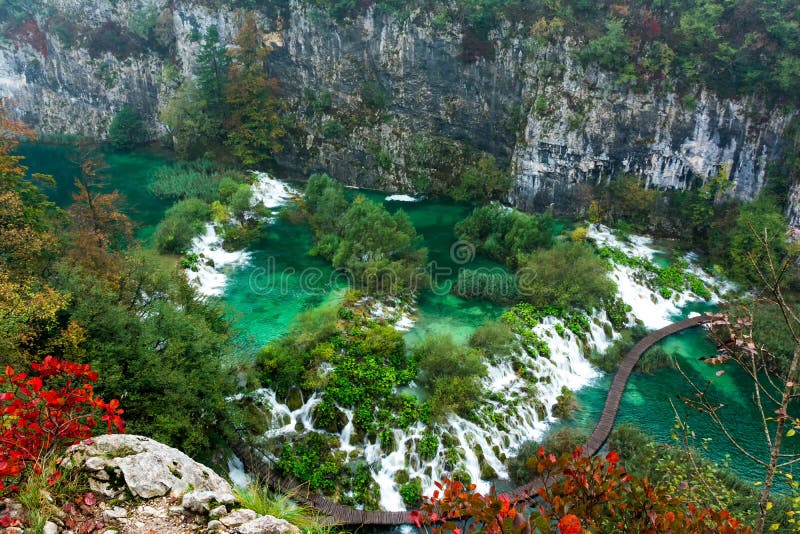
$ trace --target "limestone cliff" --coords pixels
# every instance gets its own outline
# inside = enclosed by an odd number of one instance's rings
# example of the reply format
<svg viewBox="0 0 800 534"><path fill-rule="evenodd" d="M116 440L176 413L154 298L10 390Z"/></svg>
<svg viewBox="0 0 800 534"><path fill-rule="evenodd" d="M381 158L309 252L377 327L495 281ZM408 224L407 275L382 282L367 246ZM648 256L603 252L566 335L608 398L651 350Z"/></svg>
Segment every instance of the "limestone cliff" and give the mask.
<svg viewBox="0 0 800 534"><path fill-rule="evenodd" d="M462 59L462 33L458 23L438 21L425 11L391 17L371 11L356 19L337 23L298 0L260 3L259 18L265 41L273 48L268 67L280 80L282 96L290 103L295 125L288 149L278 160L287 174L299 176L323 169L348 184L404 191L435 190L431 184L453 180L463 155L483 150L511 163L516 182L509 201L527 210L551 206L568 210L584 184L595 184L625 172L637 173L652 187L683 188L696 186L728 164L735 196L752 199L764 185L766 165L782 156L781 134L794 113L769 107L756 99L725 100L700 89L686 96L660 92L634 93L605 73L575 63L570 40L536 48L524 36L527 32L507 22L490 33L491 54L471 62ZM186 0L41 0L47 5L0 47L0 96L11 98L14 112L45 134L73 133L103 138L114 114L126 102L146 116L153 139L166 134L157 114L183 78L191 74L202 33L212 24L230 41L243 17L235 7L209 8L202 2ZM148 43L135 34L133 21L145 8L153 10L158 39ZM800 223L800 194L795 194L788 210L794 223ZM324 97L330 104L314 106Z"/></svg>

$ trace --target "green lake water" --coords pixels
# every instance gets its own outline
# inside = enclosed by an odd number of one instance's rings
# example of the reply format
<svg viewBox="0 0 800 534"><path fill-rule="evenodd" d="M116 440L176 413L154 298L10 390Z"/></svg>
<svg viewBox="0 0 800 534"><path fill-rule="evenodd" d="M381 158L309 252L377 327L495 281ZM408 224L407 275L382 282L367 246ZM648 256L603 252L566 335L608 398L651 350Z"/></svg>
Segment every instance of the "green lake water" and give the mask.
<svg viewBox="0 0 800 534"><path fill-rule="evenodd" d="M331 278L331 269L327 262L307 255L312 236L307 227L275 221L261 240L253 246L250 264L231 273L224 301L242 333L240 347L242 358L252 357L255 350L284 333L297 313L320 304L342 285ZM756 450L763 439L762 429L757 424L745 379L731 368L721 377L715 377L716 370L698 360L713 353L715 348L706 338L702 329L698 328L672 336L660 343L666 351L675 355L686 373L700 384L712 378L711 394L726 405L724 409L733 424L734 434L743 438L751 450ZM682 417L688 412L678 397L691 392L681 375L672 369L662 369L652 375L634 374L624 395L618 421L631 421L664 442L670 442L674 416L671 399ZM138 238L146 240L170 203L156 198L146 190L153 172L170 161L162 154L151 152L124 154L104 152L109 178L107 191L118 190L126 198L124 210L136 224ZM498 266L481 259L462 265L451 259L451 247L454 242L453 225L470 213L472 206L439 200L423 200L419 202L385 202L391 212L401 208L408 213L429 252L429 260L451 272L440 277L439 282L444 284L455 279L459 267ZM466 340L485 320L497 318L503 311L503 307L480 301L466 301L443 291L425 291L420 294L416 326L405 336L411 344L430 332L448 332L459 340ZM68 161L73 149L61 146L27 143L21 150L31 171L53 174L58 184L47 191L61 207L69 206L77 167ZM707 437L712 439L705 455L721 463L727 454L731 455L731 467L746 480L758 479L758 471L748 460L743 460L707 418L690 412L688 420L698 439ZM570 424L591 430L598 419L612 377L606 374L578 392L581 409ZM375 192L360 192L374 200L383 202L387 194ZM683 315L691 311L704 311L703 305L685 309Z"/></svg>

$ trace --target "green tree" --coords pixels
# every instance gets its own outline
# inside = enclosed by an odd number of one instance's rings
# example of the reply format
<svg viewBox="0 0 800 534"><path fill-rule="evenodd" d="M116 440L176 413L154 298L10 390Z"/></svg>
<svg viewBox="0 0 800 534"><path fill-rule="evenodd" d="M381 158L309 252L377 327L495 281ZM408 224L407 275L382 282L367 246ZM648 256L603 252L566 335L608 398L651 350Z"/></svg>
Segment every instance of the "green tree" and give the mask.
<svg viewBox="0 0 800 534"><path fill-rule="evenodd" d="M147 134L140 115L133 107L125 104L119 110L110 124L108 134L109 141L114 148L121 150L129 150L134 148L145 140Z"/></svg>
<svg viewBox="0 0 800 534"><path fill-rule="evenodd" d="M233 63L231 69L230 83L227 88L226 97L229 112L225 124L228 135L226 142L234 155L246 166L259 166L271 161L283 148L280 141L285 135L280 113L286 106L277 96L277 79L266 77L265 62L270 50L264 45L254 17L252 13L247 16L236 38L236 47L233 52Z"/></svg>
<svg viewBox="0 0 800 534"><path fill-rule="evenodd" d="M538 251L531 255L519 274L519 290L522 298L537 307L554 306L563 310L574 308L589 310L600 307L604 301L610 301L616 295L616 285L607 277L611 267L595 254L590 246L583 243L567 242L551 249Z"/></svg>
<svg viewBox="0 0 800 534"><path fill-rule="evenodd" d="M787 238L788 222L780 209L767 199L761 199L755 202L741 206L735 225L728 237L727 258L727 273L735 280L749 286L761 284L761 277L758 273L757 266L765 265L769 255L776 264L782 264L788 255ZM769 246L768 249L758 245L764 238Z"/></svg>
<svg viewBox="0 0 800 534"><path fill-rule="evenodd" d="M357 287L361 287L372 293L395 295L417 289L421 280L420 269L427 255L427 250L417 248L419 238L407 215L400 210L391 216L384 207L359 196L354 201L341 220L341 240L333 257L333 267L344 269L349 273Z"/></svg>
<svg viewBox="0 0 800 534"><path fill-rule="evenodd" d="M588 42L586 46L580 51L579 56L584 64L594 63L603 68L615 71L621 71L628 64L631 48L631 43L625 32L624 24L622 20L610 17L605 24L606 30L605 34Z"/></svg>
<svg viewBox="0 0 800 534"><path fill-rule="evenodd" d="M212 123L209 129L216 132L213 137L217 140L222 140L222 126L226 111L226 93L228 85L228 77L231 64L230 58L227 54L225 46L221 43L218 28L212 24L207 31L197 59L196 74L198 94L202 103L205 114Z"/></svg>
<svg viewBox="0 0 800 534"><path fill-rule="evenodd" d="M461 181L451 195L457 200L477 200L481 201L502 200L507 196L512 183L511 175L501 168L493 156L487 155L481 157L476 163L467 168L462 176Z"/></svg>
<svg viewBox="0 0 800 534"><path fill-rule="evenodd" d="M454 230L458 239L472 243L479 252L504 263L511 268L516 268L523 256L531 253L538 249L550 247L553 241L554 219L549 213L536 216L505 208L497 204L476 208L471 215L456 225Z"/></svg>
<svg viewBox="0 0 800 534"><path fill-rule="evenodd" d="M231 348L228 326L222 309L215 304L198 299L179 271L169 268L152 252L138 251L123 256L119 272L97 274L89 272L71 262L63 262L57 271L61 287L73 296L67 311L69 318L84 326L86 339L83 345L88 362L99 372L101 379L96 388L99 395L115 394L124 399L129 432L147 435L182 450L193 457L210 459L211 448L217 444L225 426L226 410L225 396L231 392L231 381L221 365Z"/></svg>

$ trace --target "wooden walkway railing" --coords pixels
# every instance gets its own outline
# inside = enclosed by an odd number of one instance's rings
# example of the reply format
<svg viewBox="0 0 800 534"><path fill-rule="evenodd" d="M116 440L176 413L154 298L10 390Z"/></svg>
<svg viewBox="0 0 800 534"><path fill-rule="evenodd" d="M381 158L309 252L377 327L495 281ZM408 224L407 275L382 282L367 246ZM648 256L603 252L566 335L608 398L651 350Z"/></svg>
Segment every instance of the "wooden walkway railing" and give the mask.
<svg viewBox="0 0 800 534"><path fill-rule="evenodd" d="M365 511L334 503L317 493L308 490L296 481L278 477L274 474L267 463L253 457L253 453L243 441L233 445L234 451L242 460L249 471L258 474L275 491L286 491L291 490L295 492L294 498L301 503L311 506L322 514L331 518L332 522L341 525L363 525L386 526L412 524L408 512ZM612 383L599 421L583 448L585 455L590 456L596 454L607 440L614 425L624 391L630 376L643 353L656 343L674 333L710 322L711 318L707 316L698 316L683 320L651 333L634 345L622 361ZM538 479L508 492L509 497L518 499L535 494L542 485L542 481Z"/></svg>

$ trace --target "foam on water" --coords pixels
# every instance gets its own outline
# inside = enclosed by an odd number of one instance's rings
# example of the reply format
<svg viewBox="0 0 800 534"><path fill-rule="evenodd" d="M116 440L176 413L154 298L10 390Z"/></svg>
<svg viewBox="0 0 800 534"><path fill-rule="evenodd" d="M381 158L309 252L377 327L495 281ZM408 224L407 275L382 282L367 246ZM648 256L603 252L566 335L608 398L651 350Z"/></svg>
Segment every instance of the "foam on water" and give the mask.
<svg viewBox="0 0 800 534"><path fill-rule="evenodd" d="M411 202L416 202L420 200L409 195L401 194L395 194L386 197L385 200L388 201Z"/></svg>

